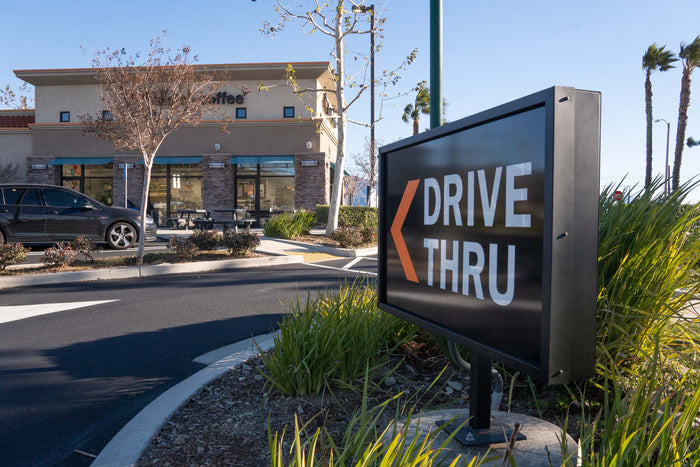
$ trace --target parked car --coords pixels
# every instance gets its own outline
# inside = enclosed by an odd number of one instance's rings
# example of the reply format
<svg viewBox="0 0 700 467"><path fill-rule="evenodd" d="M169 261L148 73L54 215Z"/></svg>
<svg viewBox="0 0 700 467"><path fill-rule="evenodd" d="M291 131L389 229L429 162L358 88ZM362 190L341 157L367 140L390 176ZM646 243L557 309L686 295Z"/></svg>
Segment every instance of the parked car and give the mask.
<svg viewBox="0 0 700 467"><path fill-rule="evenodd" d="M48 244L58 242L69 242L80 236L86 236L97 243L105 243L112 249L125 249L133 246L138 241L140 233L140 212L124 208L107 206L83 194L70 189L58 186L33 184L0 184L0 244L6 242L19 242L25 244ZM146 240L154 240L156 235L156 225L148 215L146 221Z"/></svg>

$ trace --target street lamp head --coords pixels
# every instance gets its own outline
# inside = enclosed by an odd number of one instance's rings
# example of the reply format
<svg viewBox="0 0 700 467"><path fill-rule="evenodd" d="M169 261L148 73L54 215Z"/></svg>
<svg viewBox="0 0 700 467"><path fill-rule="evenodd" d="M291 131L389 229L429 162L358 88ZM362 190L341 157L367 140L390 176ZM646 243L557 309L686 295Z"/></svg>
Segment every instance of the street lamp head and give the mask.
<svg viewBox="0 0 700 467"><path fill-rule="evenodd" d="M352 12L355 13L366 13L372 11L373 11L374 5L367 6L363 5L353 5L352 8Z"/></svg>

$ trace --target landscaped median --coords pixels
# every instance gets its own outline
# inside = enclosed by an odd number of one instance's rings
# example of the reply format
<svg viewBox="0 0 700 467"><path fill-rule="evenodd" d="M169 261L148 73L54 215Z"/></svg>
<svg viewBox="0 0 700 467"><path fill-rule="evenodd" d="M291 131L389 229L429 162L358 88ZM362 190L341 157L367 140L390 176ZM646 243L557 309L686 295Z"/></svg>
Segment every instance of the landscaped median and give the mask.
<svg viewBox="0 0 700 467"><path fill-rule="evenodd" d="M287 264L302 263L303 257L277 255L204 261L197 261L171 264L167 263L152 265L103 268L95 268L87 270L15 275L0 276L0 289L51 284L135 278L172 274L191 273L271 266Z"/></svg>

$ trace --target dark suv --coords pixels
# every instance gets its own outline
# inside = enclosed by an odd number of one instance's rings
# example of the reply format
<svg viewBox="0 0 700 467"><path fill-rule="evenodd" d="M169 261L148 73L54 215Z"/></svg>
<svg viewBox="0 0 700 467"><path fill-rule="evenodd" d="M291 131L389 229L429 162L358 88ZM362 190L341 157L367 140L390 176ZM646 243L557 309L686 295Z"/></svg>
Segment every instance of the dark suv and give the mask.
<svg viewBox="0 0 700 467"><path fill-rule="evenodd" d="M59 186L30 184L0 184L0 245L6 241L27 244L45 244L57 242L69 242L80 236L86 236L97 243L105 242L113 249L123 249L131 247L138 241L140 228L140 213L129 209L106 206L76 191ZM147 216L146 231L146 240L154 240L156 233L156 226L151 218Z"/></svg>

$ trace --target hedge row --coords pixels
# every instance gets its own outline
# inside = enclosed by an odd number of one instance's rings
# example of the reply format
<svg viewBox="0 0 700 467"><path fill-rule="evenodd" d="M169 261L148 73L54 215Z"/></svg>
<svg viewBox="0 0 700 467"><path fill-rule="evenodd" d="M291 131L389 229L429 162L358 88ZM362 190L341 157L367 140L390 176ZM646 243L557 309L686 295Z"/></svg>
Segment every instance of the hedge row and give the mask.
<svg viewBox="0 0 700 467"><path fill-rule="evenodd" d="M344 206L340 206L338 221L338 227L367 227L375 229L378 227L378 211L376 207L353 206ZM327 224L328 221L329 205L316 205L316 219L318 224Z"/></svg>

